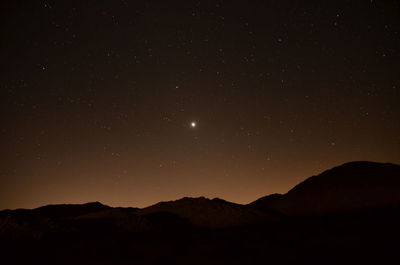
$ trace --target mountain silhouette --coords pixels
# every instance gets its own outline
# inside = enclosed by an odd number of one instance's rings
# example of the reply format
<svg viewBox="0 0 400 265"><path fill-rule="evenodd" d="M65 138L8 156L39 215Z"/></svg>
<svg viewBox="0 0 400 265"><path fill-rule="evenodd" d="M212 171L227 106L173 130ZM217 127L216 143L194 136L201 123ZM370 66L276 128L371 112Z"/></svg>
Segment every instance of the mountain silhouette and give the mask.
<svg viewBox="0 0 400 265"><path fill-rule="evenodd" d="M391 264L397 256L398 239L400 235L400 166L395 164L366 162L350 162L306 179L284 194L271 194L246 205L229 202L219 198L209 199L204 197L192 198L187 197L173 201L161 202L145 208L110 207L99 203L49 205L30 210L22 209L0 211L0 261L5 264L208 264L322 264Z"/></svg>
<svg viewBox="0 0 400 265"><path fill-rule="evenodd" d="M182 217L195 226L208 227L210 228L225 227L250 224L265 221L273 221L278 217L269 213L250 207L226 201L218 198L208 199L204 197L194 198L185 197L179 200L167 202L161 202L149 207L145 208L140 211L140 214L146 214L159 212L170 213Z"/></svg>
<svg viewBox="0 0 400 265"><path fill-rule="evenodd" d="M104 205L99 202L91 202L84 204L69 204L51 205L43 206L36 209L35 208L35 212L41 215L52 218L73 218L79 216L83 214L87 214L92 212L96 212L111 208L108 206Z"/></svg>
<svg viewBox="0 0 400 265"><path fill-rule="evenodd" d="M400 204L400 165L386 163L386 164L370 162L350 162L326 171L318 175L309 178L297 185L287 193L283 195L272 195L264 197L252 203L254 205L275 210L284 214L291 215L324 214L353 211L369 210L387 207L395 206Z"/></svg>

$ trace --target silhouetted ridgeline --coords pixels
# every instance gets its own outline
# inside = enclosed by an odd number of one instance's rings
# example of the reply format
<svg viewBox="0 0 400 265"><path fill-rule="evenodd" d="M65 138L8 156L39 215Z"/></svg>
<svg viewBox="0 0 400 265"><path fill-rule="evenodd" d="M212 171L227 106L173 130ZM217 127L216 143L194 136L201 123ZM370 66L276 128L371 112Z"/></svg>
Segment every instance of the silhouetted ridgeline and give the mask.
<svg viewBox="0 0 400 265"><path fill-rule="evenodd" d="M247 205L236 204L219 199L195 198L184 198L175 201L161 202L146 208L113 208L97 202L78 205L50 205L31 210L0 210L0 253L4 264L207 264L390 264L398 258L396 252L400 247L398 240L400 233L400 165L368 162L352 162L326 171L319 175L308 178L283 195L275 194L261 198Z"/></svg>
<svg viewBox="0 0 400 265"><path fill-rule="evenodd" d="M273 209L287 215L304 215L327 214L368 210L395 206L400 204L400 166L393 164L385 164L370 162L352 162L326 171L319 175L310 177L293 188L287 194L281 195L277 194L264 197L250 204L260 207Z"/></svg>

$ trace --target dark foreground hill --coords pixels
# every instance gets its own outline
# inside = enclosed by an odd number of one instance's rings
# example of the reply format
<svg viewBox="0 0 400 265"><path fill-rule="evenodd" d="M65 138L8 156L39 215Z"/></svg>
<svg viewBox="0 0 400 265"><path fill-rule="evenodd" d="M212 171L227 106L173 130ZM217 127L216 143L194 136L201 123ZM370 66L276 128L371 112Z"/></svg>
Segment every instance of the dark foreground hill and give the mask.
<svg viewBox="0 0 400 265"><path fill-rule="evenodd" d="M370 162L351 162L326 171L317 176L313 176L309 178L297 185L286 194L282 195L277 194L264 197L250 204L266 209L269 208L291 216L304 215L313 215L328 214L369 210L395 206L400 204L400 165L386 163L386 164Z"/></svg>
<svg viewBox="0 0 400 265"><path fill-rule="evenodd" d="M50 205L31 210L10 210L0 211L0 264L7 264L400 264L397 252L400 248L400 165L365 162L351 162L306 179L284 195L274 194L259 199L247 205L236 204L219 199L195 198L183 198L179 200L159 203L146 208L112 208L97 202L80 205Z"/></svg>

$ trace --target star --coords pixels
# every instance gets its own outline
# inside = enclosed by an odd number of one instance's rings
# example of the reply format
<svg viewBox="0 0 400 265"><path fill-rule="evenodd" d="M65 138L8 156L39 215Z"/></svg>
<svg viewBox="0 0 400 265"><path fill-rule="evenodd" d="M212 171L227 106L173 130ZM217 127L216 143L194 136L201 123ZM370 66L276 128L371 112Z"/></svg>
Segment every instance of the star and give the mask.
<svg viewBox="0 0 400 265"><path fill-rule="evenodd" d="M190 124L191 129L192 128L195 128L197 125L195 121L192 121Z"/></svg>

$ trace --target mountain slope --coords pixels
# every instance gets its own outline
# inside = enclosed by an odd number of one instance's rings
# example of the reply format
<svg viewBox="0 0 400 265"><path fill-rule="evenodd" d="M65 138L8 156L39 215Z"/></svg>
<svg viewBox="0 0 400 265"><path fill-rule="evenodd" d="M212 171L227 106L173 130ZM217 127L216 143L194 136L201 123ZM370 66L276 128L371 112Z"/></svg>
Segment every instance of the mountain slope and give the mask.
<svg viewBox="0 0 400 265"><path fill-rule="evenodd" d="M299 184L285 194L272 200L265 197L258 200L252 204L260 204L288 215L300 215L333 213L364 210L395 206L400 204L400 166L395 164L368 162L350 162L326 171L316 176L312 176ZM264 199L265 203L261 203Z"/></svg>
<svg viewBox="0 0 400 265"><path fill-rule="evenodd" d="M261 198L247 205L236 204L219 199L195 198L183 198L175 201L163 202L141 209L135 208L113 208L97 202L78 205L50 205L31 210L10 210L0 211L0 237L15 238L40 238L49 233L68 233L85 229L98 225L105 229L135 232L139 232L195 226L209 228L217 228L243 226L261 223L270 223L292 216L333 214L338 213L380 209L387 208L400 205L400 165L366 162L352 162L331 169L305 180L283 195L275 194Z"/></svg>
<svg viewBox="0 0 400 265"><path fill-rule="evenodd" d="M277 216L256 209L233 203L218 198L208 199L204 197L194 198L187 198L187 197L179 200L167 202L161 202L152 206L145 208L140 211L140 214L145 215L159 212L173 214L185 219L192 224L196 226L207 227L225 227L243 225L262 222L265 221L273 221L277 219Z"/></svg>
<svg viewBox="0 0 400 265"><path fill-rule="evenodd" d="M392 260L398 260L398 239L400 235L400 165L365 162L351 162L306 179L284 195L274 194L259 199L247 205L236 204L219 199L195 198L183 198L175 201L161 202L146 208L113 208L97 202L80 205L50 205L31 210L10 210L0 211L0 251L2 264L155 264L276 264L394 264Z"/></svg>

